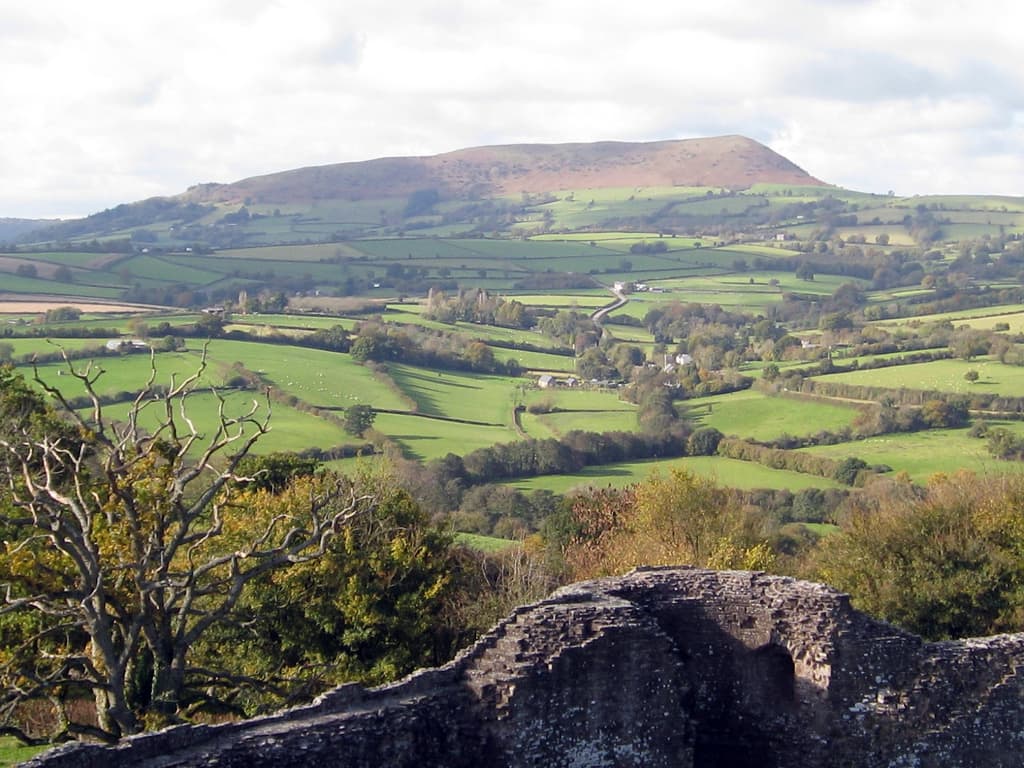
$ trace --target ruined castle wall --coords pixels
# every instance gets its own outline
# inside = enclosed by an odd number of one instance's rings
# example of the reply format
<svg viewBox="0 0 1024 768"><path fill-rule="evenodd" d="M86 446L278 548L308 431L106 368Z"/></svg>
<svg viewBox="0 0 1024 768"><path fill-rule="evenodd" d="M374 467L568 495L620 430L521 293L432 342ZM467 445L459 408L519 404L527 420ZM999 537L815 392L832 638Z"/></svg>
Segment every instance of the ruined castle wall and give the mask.
<svg viewBox="0 0 1024 768"><path fill-rule="evenodd" d="M757 768L1018 766L1024 753L1024 683L1017 671L1024 660L1024 636L1011 635L954 643L931 644L853 611L846 596L820 585L761 574L687 569L644 569L619 577L572 585L537 604L521 607L450 664L375 690L346 685L311 706L244 723L210 727L184 727L129 739L115 748L74 744L38 758L29 765L67 768L139 766L379 766L457 768L464 766L653 766Z"/></svg>

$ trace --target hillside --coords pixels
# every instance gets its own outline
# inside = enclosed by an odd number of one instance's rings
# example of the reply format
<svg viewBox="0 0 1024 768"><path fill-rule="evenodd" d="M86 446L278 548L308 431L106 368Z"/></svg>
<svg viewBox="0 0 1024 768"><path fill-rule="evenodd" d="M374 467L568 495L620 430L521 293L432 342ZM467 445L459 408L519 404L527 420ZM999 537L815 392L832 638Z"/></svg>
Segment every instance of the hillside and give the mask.
<svg viewBox="0 0 1024 768"><path fill-rule="evenodd" d="M20 243L61 243L126 238L139 246L222 248L399 235L410 229L428 235L512 233L512 227L550 228L561 212L544 206L561 199L587 206L558 228L591 229L595 226L674 229L707 223L709 214L718 215L724 207L674 209L677 204L704 200L708 196L733 196L757 189L783 187L801 189L813 195L833 189L770 149L741 135L643 143L612 142L492 146L471 148L428 157L386 158L297 169L221 184L199 184L179 195L125 203L81 219L65 221L15 236ZM752 196L745 204L727 209L734 215L766 204Z"/></svg>
<svg viewBox="0 0 1024 768"><path fill-rule="evenodd" d="M747 188L756 183L815 185L823 184L793 163L758 142L739 136L641 143L612 142L491 146L466 149L428 157L387 158L306 168L255 177L230 184L207 184L194 187L183 196L188 202L209 203L251 202L266 204L292 204L327 199L360 199L405 196L422 189L436 189L445 197L485 197L588 188L669 187L673 186Z"/></svg>
<svg viewBox="0 0 1024 768"><path fill-rule="evenodd" d="M51 220L35 219L9 218L0 218L0 242L5 242L13 240L26 233L51 225L56 222Z"/></svg>

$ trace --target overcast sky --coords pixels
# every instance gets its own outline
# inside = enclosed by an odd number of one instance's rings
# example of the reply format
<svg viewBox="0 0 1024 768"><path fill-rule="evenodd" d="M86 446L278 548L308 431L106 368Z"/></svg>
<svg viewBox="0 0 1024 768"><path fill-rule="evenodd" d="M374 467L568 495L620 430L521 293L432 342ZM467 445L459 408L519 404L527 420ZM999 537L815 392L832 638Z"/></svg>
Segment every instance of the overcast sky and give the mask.
<svg viewBox="0 0 1024 768"><path fill-rule="evenodd" d="M494 143L618 140L639 141L740 133L761 141L824 181L862 190L903 194L951 192L1024 195L1024 7L1015 0L713 0L343 0L180 0L160 4L132 0L0 0L0 218L82 215L147 196L175 194L198 182L227 181L296 167L398 155L423 155Z"/></svg>

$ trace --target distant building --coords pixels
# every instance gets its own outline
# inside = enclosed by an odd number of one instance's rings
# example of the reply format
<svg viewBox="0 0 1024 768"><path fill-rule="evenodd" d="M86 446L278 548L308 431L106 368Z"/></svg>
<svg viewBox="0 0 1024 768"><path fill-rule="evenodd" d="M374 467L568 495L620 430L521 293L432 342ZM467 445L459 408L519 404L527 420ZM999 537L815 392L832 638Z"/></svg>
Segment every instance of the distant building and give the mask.
<svg viewBox="0 0 1024 768"><path fill-rule="evenodd" d="M106 342L105 347L108 350L113 352L122 351L143 351L149 349L149 344L143 340L137 339L113 339Z"/></svg>
<svg viewBox="0 0 1024 768"><path fill-rule="evenodd" d="M537 381L538 387L543 388L549 388L555 386L557 382L554 376L546 374L539 377Z"/></svg>

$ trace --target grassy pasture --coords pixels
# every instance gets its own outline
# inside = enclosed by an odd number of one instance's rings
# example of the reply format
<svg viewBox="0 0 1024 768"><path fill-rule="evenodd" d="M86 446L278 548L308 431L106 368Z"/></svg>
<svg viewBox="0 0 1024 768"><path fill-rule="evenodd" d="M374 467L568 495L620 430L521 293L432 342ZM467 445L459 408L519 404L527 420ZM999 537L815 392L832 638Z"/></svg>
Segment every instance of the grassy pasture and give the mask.
<svg viewBox="0 0 1024 768"><path fill-rule="evenodd" d="M873 197L866 193L855 192L830 185L796 185L775 183L759 182L752 185L745 193L755 195L770 195L791 198L795 196L801 196L810 199L818 199L827 195L834 196L845 200L850 195L861 197Z"/></svg>
<svg viewBox="0 0 1024 768"><path fill-rule="evenodd" d="M925 195L906 200L907 203L938 206L941 213L946 214L952 211L972 210L1024 212L1024 199L1018 197L974 195Z"/></svg>
<svg viewBox="0 0 1024 768"><path fill-rule="evenodd" d="M676 271L678 267L677 260L664 254L620 253L605 252L599 255L591 254L572 257L554 258L545 261L545 269L550 268L563 272L592 273L597 280L606 280L606 275L624 274L638 280L644 276Z"/></svg>
<svg viewBox="0 0 1024 768"><path fill-rule="evenodd" d="M503 362L510 360L515 360L523 370L565 373L575 372L576 362L574 357L538 352L493 347L494 357Z"/></svg>
<svg viewBox="0 0 1024 768"><path fill-rule="evenodd" d="M475 253L490 258L514 261L546 260L553 259L560 263L565 260L585 258L621 258L621 254L596 245L590 246L589 242L531 241L499 239L474 239L456 242Z"/></svg>
<svg viewBox="0 0 1024 768"><path fill-rule="evenodd" d="M876 238L881 235L888 235L890 246L916 246L916 241L904 227L890 224L882 224L874 225L865 223L854 226L840 227L836 229L836 235L848 241L851 236L858 235L864 236L867 242L862 247L867 248L875 246Z"/></svg>
<svg viewBox="0 0 1024 768"><path fill-rule="evenodd" d="M208 285L236 272L242 277L269 274L297 278L309 278L326 282L342 280L350 265L304 261L234 258L230 260L217 260L215 256L183 256L177 255L167 257L159 264L165 269L163 279L173 280L174 270L180 268L183 274L195 278L195 284Z"/></svg>
<svg viewBox="0 0 1024 768"><path fill-rule="evenodd" d="M985 307L980 307L948 312L913 316L877 321L872 325L889 326L904 326L917 327L942 322L949 322L956 326L963 324L969 324L973 321L991 319L993 323L1004 320L1004 316L1012 316L1024 313L1024 305L1014 304Z"/></svg>
<svg viewBox="0 0 1024 768"><path fill-rule="evenodd" d="M370 239L350 241L349 245L369 260L414 261L450 258L471 260L481 258L481 254L464 244L472 241L460 241L456 239L421 239L389 238L387 239Z"/></svg>
<svg viewBox="0 0 1024 768"><path fill-rule="evenodd" d="M489 447L497 443L514 441L517 435L511 428L503 426L485 426L448 421L411 414L378 413L373 427L388 436L400 445L407 458L423 461L442 457L450 453L463 455L479 448Z"/></svg>
<svg viewBox="0 0 1024 768"><path fill-rule="evenodd" d="M556 294L518 293L510 295L510 298L529 306L539 306L572 309L578 308L585 309L595 309L605 305L615 298L607 289L595 288L561 292Z"/></svg>
<svg viewBox="0 0 1024 768"><path fill-rule="evenodd" d="M856 408L813 401L769 396L752 389L729 394L699 399L684 404L685 415L694 419L703 426L713 427L727 435L766 441L775 439L787 434L798 436L810 435L822 430L836 431L851 424L857 413Z"/></svg>
<svg viewBox="0 0 1024 768"><path fill-rule="evenodd" d="M269 380L276 389L296 396L313 405L332 407L348 407L357 403L367 403L379 408L403 409L407 407L404 400L376 379L368 369L358 364L345 354L278 344L222 340L215 340L208 343L208 366L203 381L205 385L222 386L232 374L231 365L237 361ZM124 356L97 358L94 363L105 371L99 380L96 390L101 394L138 391L150 373L150 357L144 353ZM201 343L189 341L189 350L156 355L156 384L168 384L173 375L178 382L196 371L200 360ZM71 397L83 395L84 391L75 379L64 374L64 363L40 365L40 373L45 381L57 385ZM89 361L74 361L76 369L82 370Z"/></svg>
<svg viewBox="0 0 1024 768"><path fill-rule="evenodd" d="M506 539L490 536L460 532L455 535L456 542L470 548L485 552L501 552L517 545L518 542Z"/></svg>
<svg viewBox="0 0 1024 768"><path fill-rule="evenodd" d="M711 295L720 294L724 296L737 295L754 305L780 301L784 292L821 295L830 295L842 285L849 282L865 286L864 282L853 278L831 275L818 275L813 281L802 280L787 272L759 272L751 271L742 273L732 272L726 274L697 276L658 280L657 285L686 295L689 302L688 294ZM739 303L727 298L718 303ZM777 280L775 285L770 283Z"/></svg>
<svg viewBox="0 0 1024 768"><path fill-rule="evenodd" d="M418 308L405 305L396 310L392 306L382 318L388 322L421 326L425 328L463 334L468 338L476 339L486 342L491 341L530 345L545 348L558 348L558 342L534 330L507 328L459 321L451 324L423 318ZM356 321L350 321L347 328ZM495 348L496 354L499 348Z"/></svg>
<svg viewBox="0 0 1024 768"><path fill-rule="evenodd" d="M92 275L82 272L82 280L74 282L61 282L28 277L12 274L3 274L3 292L14 294L51 295L73 297L107 299L117 299L124 293L122 288L105 285L96 285L90 279Z"/></svg>
<svg viewBox="0 0 1024 768"><path fill-rule="evenodd" d="M987 235L997 235L1000 229L1000 225L979 223L955 223L942 226L942 235L949 240L964 240L981 238ZM1005 227L1006 232L1012 234L1021 232L1024 228L1019 227Z"/></svg>
<svg viewBox="0 0 1024 768"><path fill-rule="evenodd" d="M99 395L113 395L123 392L137 392L149 378L151 371L150 355L140 353L122 356L97 358L93 361L84 360L72 361L76 370L85 371L91 366L92 371L104 371L94 386ZM158 385L169 385L173 379L179 382L197 371L200 360L199 349L171 353L162 353L156 356L156 375L153 382ZM67 375L65 362L44 364L38 367L39 375L42 380L58 388L67 396L72 398L86 395L85 389L77 379ZM201 380L201 386L223 386L225 373L215 364L209 366Z"/></svg>
<svg viewBox="0 0 1024 768"><path fill-rule="evenodd" d="M522 380L506 377L483 375L465 372L429 370L399 363L388 364L389 374L406 395L416 402L420 413L427 415L463 419L510 428L512 424L512 412Z"/></svg>
<svg viewBox="0 0 1024 768"><path fill-rule="evenodd" d="M656 232L647 233L635 232L584 232L582 233L567 233L535 235L529 239L534 242L541 241L585 242L621 253L628 253L634 244L655 241L664 236ZM665 239L672 249L685 249L698 247L701 240L690 237L678 237L672 235Z"/></svg>
<svg viewBox="0 0 1024 768"><path fill-rule="evenodd" d="M541 440L551 438L557 439L561 434L552 429L549 422L542 416L531 414L527 412L520 413L520 421L523 431L529 438Z"/></svg>
<svg viewBox="0 0 1024 768"><path fill-rule="evenodd" d="M574 430L594 432L606 432L613 431L632 432L638 429L637 417L634 411L613 411L600 412L580 411L565 411L546 414L533 415L529 423L540 422L552 435L559 436Z"/></svg>
<svg viewBox="0 0 1024 768"><path fill-rule="evenodd" d="M370 370L358 364L347 354L276 344L265 344L254 342L216 340L210 343L209 356L228 372L232 363L238 361L272 382L274 387L314 405L329 407L349 407L355 404L370 404L377 408L404 409L408 407L403 399L376 379Z"/></svg>
<svg viewBox="0 0 1024 768"><path fill-rule="evenodd" d="M800 255L798 251L791 250L786 248L782 245L773 242L766 244L736 244L728 246L730 250L741 253L750 254L754 256L779 257L787 257Z"/></svg>
<svg viewBox="0 0 1024 768"><path fill-rule="evenodd" d="M757 464L717 457L695 457L627 462L586 468L580 472L570 475L545 476L512 481L506 484L526 493L541 489L562 494L579 487L623 487L645 480L654 471L665 473L673 469L682 469L699 475L711 477L724 486L746 489L759 488L787 489L795 491L811 488L827 488L840 487L835 482L819 477L782 470L776 470Z"/></svg>
<svg viewBox="0 0 1024 768"><path fill-rule="evenodd" d="M1007 314L989 315L980 317L965 319L961 318L957 325L966 325L971 328L977 330L993 330L997 324L1005 323L1009 325L1008 332L1016 334L1024 333L1024 311Z"/></svg>
<svg viewBox="0 0 1024 768"><path fill-rule="evenodd" d="M59 352L61 348L71 351L92 348L102 348L106 341L102 339L57 339L35 338L0 338L0 344L10 344L13 349L13 357L17 359L27 355L36 354L49 354L55 352Z"/></svg>
<svg viewBox="0 0 1024 768"><path fill-rule="evenodd" d="M550 389L530 389L525 392L524 405L543 403L554 409L551 413L532 414L527 411L521 414L524 431L532 437L538 438L557 437L573 430L597 432L614 431L633 431L637 430L636 406L620 399L615 390L603 390L554 388Z"/></svg>
<svg viewBox="0 0 1024 768"><path fill-rule="evenodd" d="M648 188L626 188L580 189L565 193L558 200L529 208L539 220L544 213L551 214L555 226L562 228L575 228L595 226L616 219L633 219L650 216L657 213L667 205L674 202L681 203L691 199L702 199L706 191L719 191L694 188L672 187L652 187Z"/></svg>
<svg viewBox="0 0 1024 768"><path fill-rule="evenodd" d="M894 471L907 473L913 482L924 482L935 473L952 473L962 469L984 474L1024 471L1024 463L1000 461L990 456L986 449L986 440L968 437L968 429L932 430L913 433L882 435L854 442L828 446L817 446L799 450L839 459L855 456L871 464L884 464L892 467Z"/></svg>
<svg viewBox="0 0 1024 768"><path fill-rule="evenodd" d="M119 313L113 314L102 314L84 313L78 320L46 323L46 321L37 325L54 338L62 338L62 334L66 335L68 330L81 328L90 329L110 329L122 334L129 334L134 320L138 318L150 327L165 322L173 326L177 326L193 324L203 316L199 314L186 312L178 314L146 313L132 314Z"/></svg>
<svg viewBox="0 0 1024 768"><path fill-rule="evenodd" d="M0 739L0 768L6 768L17 765L50 748L50 746L37 746L31 747L25 746L12 737L2 736Z"/></svg>
<svg viewBox="0 0 1024 768"><path fill-rule="evenodd" d="M532 269L530 262L553 262L553 265L545 264L544 268L580 259L594 260L604 258L621 259L622 253L591 245L587 242L553 241L532 241L512 239L403 238L349 241L350 247L372 260L403 262L437 262L446 266L464 263L473 268L504 269L516 266L522 269Z"/></svg>
<svg viewBox="0 0 1024 768"><path fill-rule="evenodd" d="M525 403L549 403L553 406L565 410L588 411L622 411L634 413L636 406L631 403L620 399L617 390L586 389L580 388L555 388L551 389L530 389L525 394Z"/></svg>
<svg viewBox="0 0 1024 768"><path fill-rule="evenodd" d="M772 305L783 301L783 292L796 292L820 295L829 295L845 282L859 282L848 278L841 278L837 276L824 276L813 281L799 281L790 273L768 273L754 272L719 275L703 275L653 281L653 285L665 289L665 293L642 292L630 294L628 303L614 314L621 314L642 319L651 308L675 302L715 304L725 307L759 312ZM779 279L779 285L775 286L768 284L771 279Z"/></svg>
<svg viewBox="0 0 1024 768"><path fill-rule="evenodd" d="M91 269L99 269L110 266L115 263L126 258L129 254L101 254L86 252L52 251L54 252L30 252L18 254L19 258L76 268Z"/></svg>
<svg viewBox="0 0 1024 768"><path fill-rule="evenodd" d="M300 451L313 447L322 448L343 444L358 442L358 438L353 437L332 422L275 402L270 408L270 433L257 441L252 450L258 455L279 451ZM209 426L216 423L219 402L211 393L197 392L187 397L186 408L189 419L193 419L203 433L210 433ZM225 414L230 417L242 416L249 411L255 401L258 405L257 418L264 418L267 413L267 403L258 393L233 391L222 393L225 400ZM157 408L144 409L140 415L140 425L146 429L156 428L161 415ZM126 403L109 406L104 410L108 417L124 419L130 406Z"/></svg>
<svg viewBox="0 0 1024 768"><path fill-rule="evenodd" d="M251 332L257 329L264 327L269 330L282 328L311 331L328 329L339 325L349 329L358 321L353 319L329 316L289 314L269 314L255 313L243 315L234 313L231 317L230 326L242 326L244 330Z"/></svg>
<svg viewBox="0 0 1024 768"><path fill-rule="evenodd" d="M744 213L753 207L760 207L760 202L757 198L747 195L736 195L738 196L693 198L679 201L672 206L671 214L678 216L710 216L718 214L726 216Z"/></svg>
<svg viewBox="0 0 1024 768"><path fill-rule="evenodd" d="M610 323L606 323L604 326L605 331L619 341L644 345L654 345L654 336L645 328L627 325L622 325Z"/></svg>
<svg viewBox="0 0 1024 768"><path fill-rule="evenodd" d="M969 361L957 359L942 360L876 369L861 370L815 377L823 381L841 381L846 383L881 387L932 390L965 394L977 393L996 393L1009 396L1024 396L1024 367L1005 365L994 359L985 357ZM964 379L964 374L971 369L978 371L980 378L973 385Z"/></svg>
<svg viewBox="0 0 1024 768"><path fill-rule="evenodd" d="M132 278L145 278L156 281L197 285L205 285L221 278L227 270L216 270L208 268L208 263L212 263L211 257L197 257L191 260L184 257L159 257L147 255L136 255L118 264L118 269L130 270ZM198 266L194 262L202 258L202 266Z"/></svg>
<svg viewBox="0 0 1024 768"><path fill-rule="evenodd" d="M247 261L258 261L263 260L280 261L319 262L331 259L353 259L366 255L348 243L321 243L305 245L273 246L221 250L216 253L216 258L220 260L229 259L239 259Z"/></svg>
<svg viewBox="0 0 1024 768"><path fill-rule="evenodd" d="M1004 226L1011 230L1024 222L1023 210L1005 212L988 209L989 210L960 210L942 213L943 218L947 216L956 224L981 224L991 226Z"/></svg>

